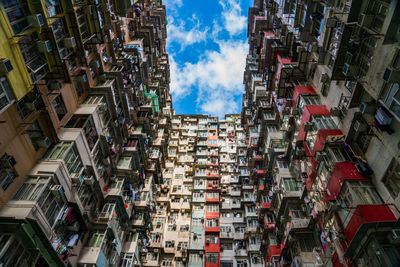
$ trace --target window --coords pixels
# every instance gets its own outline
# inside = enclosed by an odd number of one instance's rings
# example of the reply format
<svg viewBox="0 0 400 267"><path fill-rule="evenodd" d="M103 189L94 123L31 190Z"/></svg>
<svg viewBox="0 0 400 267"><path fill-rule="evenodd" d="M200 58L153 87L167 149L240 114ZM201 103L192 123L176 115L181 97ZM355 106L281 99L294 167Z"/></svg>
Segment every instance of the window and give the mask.
<svg viewBox="0 0 400 267"><path fill-rule="evenodd" d="M33 83L35 83L42 78L49 72L49 68L46 59L43 54L39 52L37 47L37 43L39 39L37 32L33 32L35 33L25 35L18 40L18 44L22 55L24 59L30 77ZM47 49L51 48L51 43L49 42L45 44Z"/></svg>
<svg viewBox="0 0 400 267"><path fill-rule="evenodd" d="M285 169L289 168L289 163L286 161L277 161L277 164L278 168L285 168Z"/></svg>
<svg viewBox="0 0 400 267"><path fill-rule="evenodd" d="M133 253L123 253L122 251L121 256L121 258L118 267L132 267L134 264L134 257Z"/></svg>
<svg viewBox="0 0 400 267"><path fill-rule="evenodd" d="M221 261L221 267L233 267L233 262L231 261Z"/></svg>
<svg viewBox="0 0 400 267"><path fill-rule="evenodd" d="M250 213L255 213L256 211L256 210L255 206L247 206L247 212Z"/></svg>
<svg viewBox="0 0 400 267"><path fill-rule="evenodd" d="M125 242L137 242L138 238L138 233L130 232L129 232L126 237L125 240Z"/></svg>
<svg viewBox="0 0 400 267"><path fill-rule="evenodd" d="M38 122L36 121L32 123L26 131L26 132L30 139L36 151L37 150L41 147L40 146L39 141L43 140L44 136L40 126Z"/></svg>
<svg viewBox="0 0 400 267"><path fill-rule="evenodd" d="M172 224L168 225L168 226L167 230L170 231L176 231L176 225L175 224Z"/></svg>
<svg viewBox="0 0 400 267"><path fill-rule="evenodd" d="M198 244L204 244L204 241L202 237L202 234L194 233L192 233L192 234L193 243Z"/></svg>
<svg viewBox="0 0 400 267"><path fill-rule="evenodd" d="M395 198L399 195L400 191L400 165L398 161L394 158L393 158L384 176L382 181L385 185L392 197Z"/></svg>
<svg viewBox="0 0 400 267"><path fill-rule="evenodd" d="M359 258L357 260L358 266L372 266L376 267L391 266L400 266L400 256L399 249L388 239L387 235L381 235L377 236L373 236L368 242L365 247L362 251Z"/></svg>
<svg viewBox="0 0 400 267"><path fill-rule="evenodd" d="M7 109L7 108L11 103L14 99L13 93L7 80L5 77L0 77L0 114Z"/></svg>
<svg viewBox="0 0 400 267"><path fill-rule="evenodd" d="M209 235L207 236L206 237L206 243L209 244L218 244L218 236L216 235Z"/></svg>
<svg viewBox="0 0 400 267"><path fill-rule="evenodd" d="M400 118L400 92L399 85L398 83L388 84L388 89L385 90L387 91L386 94L384 96L383 100L387 108L391 110L397 117L398 118Z"/></svg>
<svg viewBox="0 0 400 267"><path fill-rule="evenodd" d="M283 184L286 191L296 191L298 190L297 183L295 178L283 178Z"/></svg>
<svg viewBox="0 0 400 267"><path fill-rule="evenodd" d="M167 248L174 248L175 246L175 241L166 241L165 246Z"/></svg>
<svg viewBox="0 0 400 267"><path fill-rule="evenodd" d="M214 218L216 219L207 219L207 227L218 227L219 225L218 218Z"/></svg>
<svg viewBox="0 0 400 267"><path fill-rule="evenodd" d="M183 179L183 174L175 174L175 179Z"/></svg>
<svg viewBox="0 0 400 267"><path fill-rule="evenodd" d="M189 263L200 264L204 263L203 262L203 256L197 253L191 253L189 256Z"/></svg>
<svg viewBox="0 0 400 267"><path fill-rule="evenodd" d="M221 226L220 231L220 232L231 233L232 231L232 227L230 226Z"/></svg>
<svg viewBox="0 0 400 267"><path fill-rule="evenodd" d="M76 175L80 174L83 169L83 164L81 160L78 152L75 146L72 142L60 142L46 155L46 159L53 160L63 159L66 165L70 175L72 175L76 174Z"/></svg>
<svg viewBox="0 0 400 267"><path fill-rule="evenodd" d="M312 120L314 126L314 130L325 129L337 129L337 127L333 119L329 116L314 116L313 115Z"/></svg>
<svg viewBox="0 0 400 267"><path fill-rule="evenodd" d="M64 206L63 198L53 193L51 189L55 184L50 177L35 177L29 179L22 185L13 198L15 200L20 200L37 201L49 223L49 224L53 226L59 214Z"/></svg>
<svg viewBox="0 0 400 267"><path fill-rule="evenodd" d="M219 212L219 205L217 204L211 204L207 205L207 212Z"/></svg>
<svg viewBox="0 0 400 267"><path fill-rule="evenodd" d="M248 267L247 260L237 260L237 262L236 266L239 267Z"/></svg>
<svg viewBox="0 0 400 267"><path fill-rule="evenodd" d="M202 218L193 218L192 221L192 226L203 226L204 219ZM203 223L202 221L203 219Z"/></svg>
<svg viewBox="0 0 400 267"><path fill-rule="evenodd" d="M207 198L218 198L219 197L219 193L217 192L208 192L207 194Z"/></svg>
<svg viewBox="0 0 400 267"><path fill-rule="evenodd" d="M0 262L2 266L29 266L34 260L33 256L25 249L22 243L17 240L14 236L7 234L0 234Z"/></svg>
<svg viewBox="0 0 400 267"><path fill-rule="evenodd" d="M222 212L221 215L221 217L228 218L233 217L231 213L229 212Z"/></svg>
<svg viewBox="0 0 400 267"><path fill-rule="evenodd" d="M146 260L149 261L154 261L158 260L158 254L156 253L147 253L146 256Z"/></svg>
<svg viewBox="0 0 400 267"><path fill-rule="evenodd" d="M315 240L313 238L311 234L309 235L299 235L298 240L301 252L312 252L314 247L316 246Z"/></svg>
<svg viewBox="0 0 400 267"><path fill-rule="evenodd" d="M30 28L31 28L31 26L27 19L30 14L30 13L27 2L23 1L1 1L2 4L7 14L8 19L11 25L12 31L13 29L14 34L18 34L23 32Z"/></svg>
<svg viewBox="0 0 400 267"><path fill-rule="evenodd" d="M193 205L193 211L202 211L205 209L200 205Z"/></svg>
<svg viewBox="0 0 400 267"><path fill-rule="evenodd" d="M350 157L348 155L344 150L339 147L329 147L328 150L329 156L330 158L334 163L339 162L351 161Z"/></svg>
<svg viewBox="0 0 400 267"><path fill-rule="evenodd" d="M101 247L102 244L105 237L105 236L104 232L97 232L93 233L88 243L88 246L91 247Z"/></svg>
<svg viewBox="0 0 400 267"><path fill-rule="evenodd" d="M0 186L4 192L5 191L6 191L16 178L18 176L13 167L14 164L16 163L14 157L13 157L9 155L5 154L1 157L0 162Z"/></svg>
<svg viewBox="0 0 400 267"><path fill-rule="evenodd" d="M206 263L218 263L219 258L218 257L218 253L206 253Z"/></svg>
<svg viewBox="0 0 400 267"><path fill-rule="evenodd" d="M167 260L163 260L161 266L172 266L172 259L165 259Z"/></svg>
<svg viewBox="0 0 400 267"><path fill-rule="evenodd" d="M221 249L226 250L233 250L233 244L231 243L221 243Z"/></svg>

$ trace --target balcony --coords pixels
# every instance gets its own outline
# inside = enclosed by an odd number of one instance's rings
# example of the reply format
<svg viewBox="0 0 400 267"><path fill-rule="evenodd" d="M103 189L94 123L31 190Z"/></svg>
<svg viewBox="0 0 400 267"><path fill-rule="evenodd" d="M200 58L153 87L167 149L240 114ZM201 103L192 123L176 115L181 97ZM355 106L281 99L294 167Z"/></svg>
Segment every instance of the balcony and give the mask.
<svg viewBox="0 0 400 267"><path fill-rule="evenodd" d="M248 247L248 251L252 252L256 251L260 251L261 244L249 244Z"/></svg>
<svg viewBox="0 0 400 267"><path fill-rule="evenodd" d="M353 181L357 180L362 181L369 180L360 174L356 168L355 163L351 162L337 162L331 175L327 187L327 192L329 192L329 195L326 193L323 200L330 201L335 200L338 198L343 186L346 181Z"/></svg>
<svg viewBox="0 0 400 267"><path fill-rule="evenodd" d="M239 189L231 189L230 194L232 196L241 196L241 190Z"/></svg>
<svg viewBox="0 0 400 267"><path fill-rule="evenodd" d="M354 255L354 252L364 243L362 242L366 235L369 235L371 230L380 231L377 229L382 229L386 227L393 227L399 218L398 213L395 208L391 206L381 205L358 205L355 210L347 215L351 217L345 228L344 233L349 244L344 256L347 257Z"/></svg>
<svg viewBox="0 0 400 267"><path fill-rule="evenodd" d="M238 240L244 240L244 236L245 236L244 232L234 232L233 235L233 239Z"/></svg>
<svg viewBox="0 0 400 267"><path fill-rule="evenodd" d="M245 217L256 217L258 216L256 211L255 209L253 210L245 209Z"/></svg>
<svg viewBox="0 0 400 267"><path fill-rule="evenodd" d="M267 256L266 262L272 262L272 258L279 258L282 252L282 249L280 245L271 245L268 247Z"/></svg>
<svg viewBox="0 0 400 267"><path fill-rule="evenodd" d="M241 216L237 216L237 214L235 214L235 215L232 219L233 223L244 223L244 219L242 215Z"/></svg>
<svg viewBox="0 0 400 267"><path fill-rule="evenodd" d="M234 200L236 201L232 201L231 208L234 209L239 209L241 208L241 204L240 200Z"/></svg>
<svg viewBox="0 0 400 267"><path fill-rule="evenodd" d="M235 252L235 257L245 257L249 254L248 253L247 249L243 248L239 248L234 250Z"/></svg>

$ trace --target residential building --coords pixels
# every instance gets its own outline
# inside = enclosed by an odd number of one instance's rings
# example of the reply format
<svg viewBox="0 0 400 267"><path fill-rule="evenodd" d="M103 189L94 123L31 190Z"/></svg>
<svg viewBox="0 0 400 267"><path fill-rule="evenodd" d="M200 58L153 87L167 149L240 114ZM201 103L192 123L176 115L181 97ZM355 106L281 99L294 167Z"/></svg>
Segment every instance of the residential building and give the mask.
<svg viewBox="0 0 400 267"><path fill-rule="evenodd" d="M262 222L261 237L266 266L395 266L400 264L400 252L397 242L399 211L397 183L399 160L400 120L395 97L399 81L394 74L398 71L399 48L398 21L400 6L397 1L255 1L254 6L249 9L248 28L249 53L247 57L244 78L246 91L243 96L242 121L248 138L250 177L256 188L259 221Z"/></svg>
<svg viewBox="0 0 400 267"><path fill-rule="evenodd" d="M161 1L78 1L60 0L47 2L15 1L0 1L1 20L0 71L2 101L0 113L1 123L0 234L1 244L0 261L3 266L140 266L151 238L151 213L155 208L156 184L162 183L168 124L162 114L172 106L169 90L169 69L168 56L165 50L166 30L166 13Z"/></svg>

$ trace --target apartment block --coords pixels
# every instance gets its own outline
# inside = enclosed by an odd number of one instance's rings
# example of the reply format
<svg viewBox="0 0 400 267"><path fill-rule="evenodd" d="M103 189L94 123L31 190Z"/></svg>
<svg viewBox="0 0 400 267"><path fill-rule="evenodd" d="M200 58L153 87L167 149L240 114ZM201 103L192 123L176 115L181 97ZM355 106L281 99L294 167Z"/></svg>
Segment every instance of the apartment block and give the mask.
<svg viewBox="0 0 400 267"><path fill-rule="evenodd" d="M152 213L155 209L157 185L163 182L162 169L165 163L169 120L164 116L172 107L169 91L169 70L168 55L165 50L166 30L166 11L162 1L94 1L88 0L22 1L1 1L0 53L1 91L0 122L1 187L0 192L0 266L142 266L142 257L151 237Z"/></svg>
<svg viewBox="0 0 400 267"><path fill-rule="evenodd" d="M170 118L169 136L167 150L168 154L163 172L163 182L158 188L156 200L156 208L152 216L153 221L151 235L151 239L146 257L143 262L147 266L263 266L262 256L260 252L261 240L258 234L258 217L256 211L256 199L254 188L249 179L246 137L239 114L228 115L223 119L202 115L177 115L173 114Z"/></svg>
<svg viewBox="0 0 400 267"><path fill-rule="evenodd" d="M245 92L243 99L241 118L248 142L248 160L251 182L255 184L257 207L265 266L396 266L400 264L400 249L398 245L399 209L398 197L400 121L396 97L399 81L396 77L400 53L399 46L398 21L400 6L397 1L256 1L249 10L248 25L249 52L244 75Z"/></svg>

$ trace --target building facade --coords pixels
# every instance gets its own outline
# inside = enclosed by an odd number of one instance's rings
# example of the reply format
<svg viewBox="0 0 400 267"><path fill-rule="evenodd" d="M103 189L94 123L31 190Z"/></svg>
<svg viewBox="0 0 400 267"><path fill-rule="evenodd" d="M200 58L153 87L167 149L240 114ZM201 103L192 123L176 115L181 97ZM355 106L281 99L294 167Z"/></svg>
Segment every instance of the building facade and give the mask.
<svg viewBox="0 0 400 267"><path fill-rule="evenodd" d="M244 94L241 114L229 114L222 118L200 115L177 115L173 108L169 87L170 78L168 55L166 51L166 9L161 0L98 0L12 1L2 0L0 6L0 168L0 266L76 266L80 267L131 266L215 267L322 266L400 266L400 107L400 63L399 28L400 6L397 1L369 1L256 0L248 12L248 33L249 51L244 72Z"/></svg>
<svg viewBox="0 0 400 267"><path fill-rule="evenodd" d="M1 173L0 184L0 266L141 266L146 248L150 240L151 214L155 208L156 185L161 183L166 145L167 123L160 121L163 109L172 105L169 93L169 69L168 56L165 50L166 32L166 11L162 1L94 1L90 0L22 1L6 1L1 1L0 41L1 119L0 138Z"/></svg>
<svg viewBox="0 0 400 267"><path fill-rule="evenodd" d="M246 91L243 97L242 120L249 142L249 149L254 146L253 153L248 153L252 181L255 185L263 253L266 266L396 266L400 264L400 256L398 243L399 195L398 187L399 177L400 116L396 97L398 93L399 47L398 20L400 8L398 1L256 1L249 10L248 27L249 50L244 77Z"/></svg>

